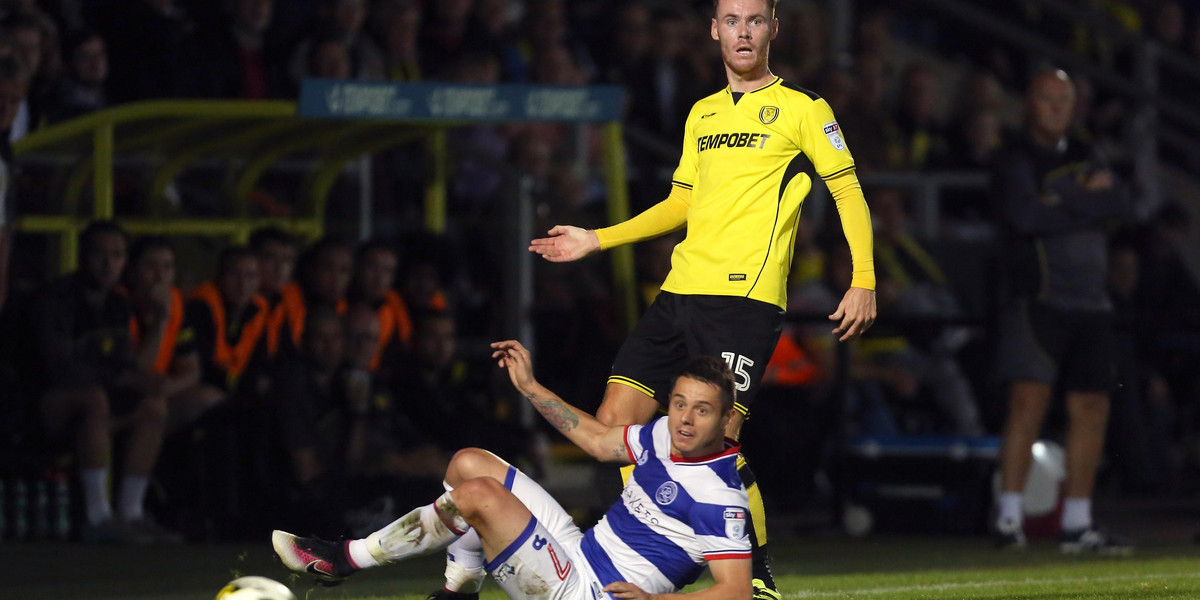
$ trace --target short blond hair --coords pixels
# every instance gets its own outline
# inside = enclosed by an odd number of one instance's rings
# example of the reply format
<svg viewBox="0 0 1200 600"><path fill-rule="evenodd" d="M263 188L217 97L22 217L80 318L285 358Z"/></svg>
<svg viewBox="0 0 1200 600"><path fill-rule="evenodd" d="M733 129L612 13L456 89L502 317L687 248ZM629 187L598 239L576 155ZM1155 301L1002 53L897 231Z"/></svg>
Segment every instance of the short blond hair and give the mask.
<svg viewBox="0 0 1200 600"><path fill-rule="evenodd" d="M779 0L765 0L768 7L772 15L774 14ZM718 8L720 0L713 0L713 5L714 13Z"/></svg>

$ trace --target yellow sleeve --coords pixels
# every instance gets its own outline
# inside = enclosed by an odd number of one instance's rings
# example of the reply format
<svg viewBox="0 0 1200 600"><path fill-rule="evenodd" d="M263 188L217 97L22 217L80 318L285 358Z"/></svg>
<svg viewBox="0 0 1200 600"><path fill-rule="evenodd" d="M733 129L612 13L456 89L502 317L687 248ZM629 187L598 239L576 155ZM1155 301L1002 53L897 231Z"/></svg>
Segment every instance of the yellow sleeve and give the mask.
<svg viewBox="0 0 1200 600"><path fill-rule="evenodd" d="M873 263L873 235L870 212L855 172L852 168L825 181L839 213L845 237L849 245L853 264L852 287L874 290L876 281Z"/></svg>
<svg viewBox="0 0 1200 600"><path fill-rule="evenodd" d="M616 246L650 239L680 228L686 223L691 191L675 184L667 198L632 218L616 225L596 230L602 251Z"/></svg>

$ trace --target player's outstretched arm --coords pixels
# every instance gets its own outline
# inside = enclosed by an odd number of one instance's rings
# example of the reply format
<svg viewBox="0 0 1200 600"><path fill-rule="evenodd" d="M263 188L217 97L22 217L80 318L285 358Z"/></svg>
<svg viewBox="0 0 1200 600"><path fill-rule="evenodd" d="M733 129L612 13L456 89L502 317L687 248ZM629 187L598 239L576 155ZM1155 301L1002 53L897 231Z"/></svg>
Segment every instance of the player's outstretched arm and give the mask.
<svg viewBox="0 0 1200 600"><path fill-rule="evenodd" d="M559 431L578 446L600 461L609 462L631 463L624 435L624 427L605 425L590 415L568 404L554 393L543 386L534 378L530 352L515 340L492 342L493 358L498 360L499 367L506 369L515 388Z"/></svg>
<svg viewBox="0 0 1200 600"><path fill-rule="evenodd" d="M580 259L602 249L597 235L595 231L572 226L557 225L548 231L548 237L531 240L529 250L552 262L568 262Z"/></svg>
<svg viewBox="0 0 1200 600"><path fill-rule="evenodd" d="M862 335L873 324L876 319L877 312L875 291L851 286L847 291L835 312L827 317L832 321L838 322L838 326L833 331L833 335L839 335L839 341L846 341L854 339Z"/></svg>
<svg viewBox="0 0 1200 600"><path fill-rule="evenodd" d="M667 600L672 599L703 600L751 600L752 595L751 578L751 560L747 558L708 561L708 565L714 580L714 586L686 594L664 594L652 595L642 590L632 583L624 582L614 582L605 587L604 591L621 600Z"/></svg>

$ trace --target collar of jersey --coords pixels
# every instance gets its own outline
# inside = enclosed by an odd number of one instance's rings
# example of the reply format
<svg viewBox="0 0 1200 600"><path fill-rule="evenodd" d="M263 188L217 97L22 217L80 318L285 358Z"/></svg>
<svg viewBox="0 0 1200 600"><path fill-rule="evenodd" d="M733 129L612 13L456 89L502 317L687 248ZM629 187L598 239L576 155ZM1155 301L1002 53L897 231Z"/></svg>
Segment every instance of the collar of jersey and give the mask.
<svg viewBox="0 0 1200 600"><path fill-rule="evenodd" d="M730 438L725 438L725 449L719 452L699 457L684 457L670 454L670 458L673 463L680 464L692 464L705 463L729 456L735 456L740 452L741 444Z"/></svg>
<svg viewBox="0 0 1200 600"><path fill-rule="evenodd" d="M782 81L782 78L778 76L775 76L773 81L761 87L745 93L752 94L761 91L770 87L777 84ZM732 94L731 88L727 85L724 90L726 94Z"/></svg>

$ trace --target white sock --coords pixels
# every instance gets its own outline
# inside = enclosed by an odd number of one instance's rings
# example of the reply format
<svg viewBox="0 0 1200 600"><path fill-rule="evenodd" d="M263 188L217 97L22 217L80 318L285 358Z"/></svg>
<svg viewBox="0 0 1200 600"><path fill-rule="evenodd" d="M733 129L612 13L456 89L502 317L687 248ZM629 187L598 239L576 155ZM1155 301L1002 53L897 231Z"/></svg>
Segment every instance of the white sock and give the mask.
<svg viewBox="0 0 1200 600"><path fill-rule="evenodd" d="M465 593L477 593L480 589L486 575L482 545L477 532L473 528L448 546L447 552L445 576L446 582L444 587L447 591Z"/></svg>
<svg viewBox="0 0 1200 600"><path fill-rule="evenodd" d="M365 541L366 551L379 563L388 563L442 549L469 530L469 526L454 504L448 491L433 503L416 509L368 536ZM452 526L447 526L443 518L450 522ZM351 546L352 558L354 550L352 542Z"/></svg>
<svg viewBox="0 0 1200 600"><path fill-rule="evenodd" d="M1061 528L1065 531L1076 531L1092 527L1091 502L1090 497L1070 497L1065 499L1063 509L1061 521Z"/></svg>
<svg viewBox="0 0 1200 600"><path fill-rule="evenodd" d="M1010 521L1023 522L1022 495L1020 492L1002 492L999 499L999 509L997 519L999 521Z"/></svg>
<svg viewBox="0 0 1200 600"><path fill-rule="evenodd" d="M127 522L141 521L144 517L144 501L148 486L148 475L133 475L127 474L122 479L118 496L119 509L121 518Z"/></svg>
<svg viewBox="0 0 1200 600"><path fill-rule="evenodd" d="M96 525L113 517L112 507L108 495L107 485L109 476L107 468L95 468L93 469L81 469L80 474L81 485L86 507L87 520L90 525Z"/></svg>

